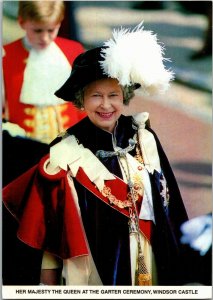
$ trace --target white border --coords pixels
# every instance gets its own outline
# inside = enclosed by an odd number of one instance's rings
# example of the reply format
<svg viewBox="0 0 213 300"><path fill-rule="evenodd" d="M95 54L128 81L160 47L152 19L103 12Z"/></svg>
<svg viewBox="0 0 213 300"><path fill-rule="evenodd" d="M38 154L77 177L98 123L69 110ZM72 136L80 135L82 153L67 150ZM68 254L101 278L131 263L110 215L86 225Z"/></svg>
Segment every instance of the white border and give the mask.
<svg viewBox="0 0 213 300"><path fill-rule="evenodd" d="M128 287L120 286L115 287L107 286L102 287L92 286L75 286L77 287L69 286L2 286L2 293L3 299L74 299L143 299L164 299L168 297L170 299L212 299L212 286L196 286L148 286Z"/></svg>

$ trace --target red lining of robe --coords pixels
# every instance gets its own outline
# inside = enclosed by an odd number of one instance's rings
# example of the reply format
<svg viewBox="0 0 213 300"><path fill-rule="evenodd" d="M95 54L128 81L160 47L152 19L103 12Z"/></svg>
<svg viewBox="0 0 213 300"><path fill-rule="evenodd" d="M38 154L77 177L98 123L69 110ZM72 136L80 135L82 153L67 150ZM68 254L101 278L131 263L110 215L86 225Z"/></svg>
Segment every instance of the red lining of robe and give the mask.
<svg viewBox="0 0 213 300"><path fill-rule="evenodd" d="M55 175L48 175L44 170L44 164L50 155L46 155L38 164L13 181L3 189L3 201L7 208L18 221L19 225L17 235L21 241L34 248L48 251L64 259L88 254L87 242L84 231L81 219L71 193L66 171L62 170ZM89 179L84 172L82 168L79 168L76 179L100 199L110 206L108 199L101 194L95 186ZM115 180L106 181L106 185L110 187L113 194L120 200L126 200L127 190L127 185L117 177ZM140 228L144 235L150 240L152 222L148 221L140 220ZM116 206L111 207L117 210L128 217L128 210L120 208Z"/></svg>

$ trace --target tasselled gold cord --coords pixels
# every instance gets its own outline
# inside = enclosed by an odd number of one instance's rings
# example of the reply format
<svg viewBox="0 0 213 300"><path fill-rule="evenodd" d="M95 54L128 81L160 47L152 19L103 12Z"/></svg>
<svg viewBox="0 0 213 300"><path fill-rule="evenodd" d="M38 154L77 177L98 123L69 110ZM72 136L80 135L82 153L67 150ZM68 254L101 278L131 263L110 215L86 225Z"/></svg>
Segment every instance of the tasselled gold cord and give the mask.
<svg viewBox="0 0 213 300"><path fill-rule="evenodd" d="M127 158L126 154L125 155L124 152L122 156L118 156L119 158L120 163L126 176L131 195L132 204L132 208L129 208L130 217L129 224L129 229L130 233L134 233L136 234L138 250L138 268L136 272L136 284L140 286L147 286L152 285L152 282L151 275L148 271L147 267L146 266L145 260L142 249L140 237L139 218L137 211L135 198L134 191L134 185L131 179L131 175ZM127 172L124 166L121 157L125 160L127 168Z"/></svg>
<svg viewBox="0 0 213 300"><path fill-rule="evenodd" d="M141 242L140 238L139 219L136 206L136 202L134 190L134 185L132 181L128 162L127 157L127 153L134 149L136 144L136 139L135 135L134 138L129 140L129 146L123 149L115 146L116 150L112 151L98 150L95 155L100 158L103 158L117 156L121 166L126 176L131 195L132 207L129 207L129 212L130 216L129 223L129 233L135 233L137 238L138 254L138 267L136 277L136 284L143 286L148 285L152 285L151 275L148 271L146 265L144 256L142 250ZM125 160L127 168L127 172L123 164L122 158ZM113 145L116 145L115 141L113 141Z"/></svg>

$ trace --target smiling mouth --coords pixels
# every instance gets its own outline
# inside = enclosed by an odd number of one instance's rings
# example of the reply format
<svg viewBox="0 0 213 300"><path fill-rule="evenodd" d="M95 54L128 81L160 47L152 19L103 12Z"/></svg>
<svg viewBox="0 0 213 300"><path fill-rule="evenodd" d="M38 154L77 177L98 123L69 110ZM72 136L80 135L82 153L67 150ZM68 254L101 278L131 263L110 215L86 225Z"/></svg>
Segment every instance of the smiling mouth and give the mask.
<svg viewBox="0 0 213 300"><path fill-rule="evenodd" d="M105 113L99 112L96 113L102 118L105 119L110 119L114 113L114 112Z"/></svg>

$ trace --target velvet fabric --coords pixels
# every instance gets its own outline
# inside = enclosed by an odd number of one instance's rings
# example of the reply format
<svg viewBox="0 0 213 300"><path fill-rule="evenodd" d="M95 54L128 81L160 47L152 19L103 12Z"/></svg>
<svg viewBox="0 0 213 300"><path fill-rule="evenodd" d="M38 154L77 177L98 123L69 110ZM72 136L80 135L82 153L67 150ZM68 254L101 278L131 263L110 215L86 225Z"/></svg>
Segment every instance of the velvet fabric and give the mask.
<svg viewBox="0 0 213 300"><path fill-rule="evenodd" d="M159 140L153 130L149 127L146 128L153 133L155 137L160 158L161 167L167 182L170 195L170 202L168 212L164 208L158 187L159 183L159 175L155 170L154 175L150 174L150 179L152 188L154 211L156 222L152 239L153 250L155 254L157 266L159 285L178 285L185 280L182 271L181 245L179 241L180 233L179 228L183 221L188 219L186 211L172 170L168 160L164 152ZM95 154L97 150L113 151L113 135L96 127L86 118L82 122L68 130L69 134L74 134L83 145L91 150ZM127 117L121 116L115 132L115 139L118 147L124 148L128 146L128 140L133 137L137 129L133 126L131 117ZM88 195L88 191L77 185L76 188L79 189L79 194L83 193L81 199L83 199L81 204L82 216L83 220L89 218L88 227L92 226L93 220L97 216L92 214L90 219L88 213L92 201L86 200L93 195ZM121 172L118 162L117 157L110 157L101 160L104 165L114 174L122 178ZM102 218L108 218L104 212L97 227L104 227L109 224L109 220L102 226ZM111 245L110 239L114 238L116 234L113 230L109 235L108 243ZM82 134L83 128L87 128L87 135ZM129 154L135 155L135 149ZM122 225L122 228L128 225L127 223ZM94 214L95 209L91 209ZM95 241L99 240L96 237Z"/></svg>
<svg viewBox="0 0 213 300"><path fill-rule="evenodd" d="M74 181L75 187L78 195L81 212L82 220L93 258L102 281L104 285L131 285L130 258L129 239L128 218L103 202L84 186L76 178ZM159 188L159 175L156 171L150 175L156 224L153 229L153 233L151 241L156 260L159 285L178 285L185 280L181 271L183 266L181 264L181 250L179 240L179 227L188 218L180 194L178 187L169 163L157 137L151 129L147 128L153 133L156 139L162 170L167 181L170 194L170 203L167 210L163 205ZM63 201L57 201L57 195L54 196L55 201L53 206L55 210L51 211L48 202L48 191L52 193L60 192L60 199L64 199L72 197L65 192L64 179L63 175L60 180L52 180L40 170L40 175L36 175L38 180L36 193L39 194L38 201L43 200L41 211L46 212L48 215L43 215L39 222L46 222L52 219L53 225L45 228L55 228L56 234L51 231L45 233L45 242L42 248L38 247L38 251L48 250L46 246L51 244L51 249L55 249L55 254L60 249L64 249L64 236L67 239L73 239L72 244L75 249L84 249L84 245L81 232L76 233L72 227L80 229L80 223L77 227L74 221L71 227L67 227L67 220L71 218L75 221L73 214L73 208L70 203L66 208ZM128 139L133 137L137 129L132 123L132 118L121 116L115 129L114 138L111 133L101 130L95 126L86 118L68 130L68 134L74 134L79 141L84 147L88 147L94 154L98 150L113 151L113 142L116 140L117 145L122 148L128 147ZM122 178L121 172L117 157L103 158L102 163L114 174ZM12 204L20 208L21 214L19 221L19 231L23 212L26 211L26 203L20 199L19 206L16 197L16 193L11 197L7 198L5 202ZM38 165L32 170L31 179L38 171ZM35 202L32 208L36 212L37 203ZM57 138L52 144L59 142L60 138ZM24 229L27 235L27 223ZM135 155L135 149L130 154ZM29 189L32 193L33 186ZM9 191L7 186L5 191ZM72 212L68 211L72 208ZM33 235L29 234L29 238ZM66 228L67 230L60 230Z"/></svg>

